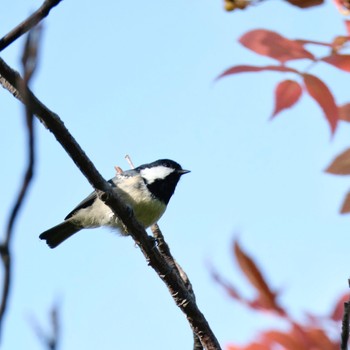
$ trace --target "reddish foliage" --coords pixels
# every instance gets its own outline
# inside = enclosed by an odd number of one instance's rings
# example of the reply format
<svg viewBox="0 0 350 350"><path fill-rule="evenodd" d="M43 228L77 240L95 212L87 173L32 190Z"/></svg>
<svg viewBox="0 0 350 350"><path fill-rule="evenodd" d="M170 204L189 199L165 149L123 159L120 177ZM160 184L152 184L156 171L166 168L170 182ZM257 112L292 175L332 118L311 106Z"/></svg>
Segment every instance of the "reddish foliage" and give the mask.
<svg viewBox="0 0 350 350"><path fill-rule="evenodd" d="M349 72L350 72L350 55L345 55L335 53L331 55L326 57L323 57L322 60L323 61L334 66L339 69Z"/></svg>
<svg viewBox="0 0 350 350"><path fill-rule="evenodd" d="M339 330L343 311L343 303L349 299L349 292L341 296L334 307L329 316L320 316L304 317L305 322L296 322L279 305L276 313L276 305L272 306L265 305L265 307L254 307L254 302L250 302L240 296L234 287L233 299L248 306L256 311L273 311L274 315L281 318L286 326L284 330L265 330L255 337L253 342L243 346L231 344L226 347L227 350L326 350L338 350L340 345L339 340L333 340L330 335L334 329ZM260 270L252 258L247 255L237 242L234 242L233 251L241 270L245 275L254 289L260 295L257 300L263 295L275 296L267 283ZM223 279L216 273L212 274L216 281L222 286ZM225 282L225 289L228 284Z"/></svg>
<svg viewBox="0 0 350 350"><path fill-rule="evenodd" d="M289 329L285 331L273 330L263 331L254 342L244 346L239 346L231 344L227 346L227 350L248 350L252 349L261 350L261 349L268 350L280 349L287 350L338 350L340 345L339 341L331 339L326 328L310 326L312 325L298 323L291 321L290 324Z"/></svg>
<svg viewBox="0 0 350 350"><path fill-rule="evenodd" d="M347 150L343 152L335 158L326 170L326 172L337 175L350 175L350 149L347 149Z"/></svg>
<svg viewBox="0 0 350 350"><path fill-rule="evenodd" d="M344 310L344 303L349 301L349 293L347 292L340 297L335 306L333 311L330 316L331 319L335 321L341 321L343 316Z"/></svg>
<svg viewBox="0 0 350 350"><path fill-rule="evenodd" d="M307 90L309 94L319 105L322 109L330 126L332 133L334 133L336 129L339 118L338 108L336 104L333 96L329 89L324 82L317 77L313 75L309 74L303 74L304 82Z"/></svg>
<svg viewBox="0 0 350 350"><path fill-rule="evenodd" d="M240 43L249 49L259 54L267 56L275 59L282 63L284 63L290 60L301 59L308 59L315 60L314 56L311 52L307 51L301 43L296 40L290 40L286 38L275 32L267 30L260 29L251 31L243 35L240 39Z"/></svg>
<svg viewBox="0 0 350 350"><path fill-rule="evenodd" d="M329 124L332 134L335 132L339 119L350 121L348 104L338 108L332 93L325 83L320 78L283 65L288 61L298 59L307 59L315 61L322 61L346 72L350 72L350 54L341 54L340 50L344 48L346 43L350 42L350 36L338 36L331 43L309 40L290 40L275 32L261 29L257 29L246 33L239 40L242 45L259 54L264 55L279 61L281 65L256 66L248 65L239 65L231 67L222 73L217 79L230 75L241 73L269 71L293 73L303 77L305 87L310 96L317 102L322 109ZM296 104L302 94L302 88L298 82L290 80L286 80L278 85L275 92L275 108L272 117L274 117L284 109L289 108ZM330 48L330 54L320 59L316 60L313 54L303 46L311 44L324 46ZM300 1L300 6L311 6L312 1ZM344 21L349 35L350 33L350 20ZM349 4L350 0L346 0Z"/></svg>
<svg viewBox="0 0 350 350"><path fill-rule="evenodd" d="M267 311L271 311L281 315L285 315L286 313L284 309L278 304L276 300L277 294L270 289L261 272L255 263L241 248L236 240L233 247L235 256L240 267L242 271L255 289L257 293L256 299L247 303L253 308L258 309L262 309Z"/></svg>
<svg viewBox="0 0 350 350"><path fill-rule="evenodd" d="M340 12L345 15L347 15L349 14L350 4L349 0L333 0L335 4L339 11Z"/></svg>
<svg viewBox="0 0 350 350"><path fill-rule="evenodd" d="M289 348L292 350L303 349L307 350L311 349L320 350L335 350L339 349L339 342L333 342L327 334L325 329L317 328L311 326L305 325L301 325L294 323L292 328L291 333L295 339L298 339L300 346L293 348Z"/></svg>
<svg viewBox="0 0 350 350"><path fill-rule="evenodd" d="M287 316L286 312L278 303L276 299L278 295L270 289L263 276L253 260L243 251L236 241L233 248L234 254L241 269L252 285L255 289L257 295L251 300L243 297L234 286L227 281L211 268L211 274L214 280L226 291L229 296L238 301L255 310L262 310L274 313L280 316Z"/></svg>
<svg viewBox="0 0 350 350"><path fill-rule="evenodd" d="M287 67L283 66L275 66L271 65L258 67L259 66L243 65L238 65L229 68L219 75L217 79L219 79L226 76L234 74L250 72L272 71L280 72L284 72L299 73L298 71L292 68Z"/></svg>
<svg viewBox="0 0 350 350"><path fill-rule="evenodd" d="M323 4L324 1L322 0L287 0L289 3L295 6L302 8L306 8L314 6L317 6Z"/></svg>
<svg viewBox="0 0 350 350"><path fill-rule="evenodd" d="M334 40L329 43L310 40L290 40L275 32L267 30L259 29L253 30L243 35L240 39L240 43L249 49L259 54L278 60L282 65L255 66L249 65L239 65L231 67L222 73L217 79L230 75L246 72L257 72L268 71L292 73L302 77L307 92L317 103L322 109L330 127L332 135L335 133L339 120L350 121L350 102L338 107L332 93L326 84L319 78L313 75L292 68L285 65L287 61L298 59L307 59L312 60L316 63L320 61L327 63L343 71L350 73L350 54L342 54L341 50L345 48L350 41L350 20L346 20L345 24L347 31L347 36L337 36ZM297 103L302 94L302 88L298 82L291 80L285 80L278 84L275 91L275 106L272 118L285 109L291 107ZM329 55L316 60L313 54L303 47L308 44L313 44L328 47L330 51ZM350 192L342 205L341 213L346 213L350 212ZM350 0L334 0L339 7L350 10ZM313 1L293 1L289 1L297 6L304 7L312 6Z"/></svg>
<svg viewBox="0 0 350 350"><path fill-rule="evenodd" d="M343 203L342 207L340 212L342 213L340 214L345 214L350 213L350 192L348 192Z"/></svg>
<svg viewBox="0 0 350 350"><path fill-rule="evenodd" d="M291 107L298 101L302 94L302 89L300 85L296 81L290 80L284 80L277 85L275 92L275 108L272 117L274 117L283 110Z"/></svg>
<svg viewBox="0 0 350 350"><path fill-rule="evenodd" d="M270 349L277 344L281 345L285 349L291 350L293 349L304 350L308 350L305 343L305 338L300 336L300 332L296 331L295 327L292 326L291 332L275 331L268 331L262 334L262 341L267 345L268 345Z"/></svg>
<svg viewBox="0 0 350 350"><path fill-rule="evenodd" d="M350 122L350 103L347 103L343 105L338 107L339 117L339 119L345 121Z"/></svg>
<svg viewBox="0 0 350 350"><path fill-rule="evenodd" d="M349 42L350 38L349 36L338 36L334 38L332 43L331 44L332 49L332 53L337 53L342 49L343 49L345 44L348 42Z"/></svg>
<svg viewBox="0 0 350 350"><path fill-rule="evenodd" d="M230 283L226 281L216 272L211 267L211 274L213 279L220 285L221 285L230 297L237 300L242 301L243 299L235 288L235 287L230 284Z"/></svg>
<svg viewBox="0 0 350 350"><path fill-rule="evenodd" d="M332 44L330 43L323 42L311 40L300 39L296 39L295 41L301 43L303 45L310 44L324 46L328 47L332 47Z"/></svg>
<svg viewBox="0 0 350 350"><path fill-rule="evenodd" d="M350 36L350 20L345 20L345 24L348 35Z"/></svg>
<svg viewBox="0 0 350 350"><path fill-rule="evenodd" d="M270 350L272 349L268 346L261 343L255 343L255 342L245 346L241 346L229 345L227 346L227 350Z"/></svg>

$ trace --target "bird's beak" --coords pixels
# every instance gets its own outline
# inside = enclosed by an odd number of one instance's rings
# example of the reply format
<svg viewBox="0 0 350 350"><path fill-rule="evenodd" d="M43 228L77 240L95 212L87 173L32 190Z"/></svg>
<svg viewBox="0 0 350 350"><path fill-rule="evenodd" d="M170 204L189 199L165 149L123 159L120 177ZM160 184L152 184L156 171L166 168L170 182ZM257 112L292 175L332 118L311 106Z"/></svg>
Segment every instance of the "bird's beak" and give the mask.
<svg viewBox="0 0 350 350"><path fill-rule="evenodd" d="M178 170L178 173L181 175L183 175L190 172L190 170L180 169L182 170Z"/></svg>

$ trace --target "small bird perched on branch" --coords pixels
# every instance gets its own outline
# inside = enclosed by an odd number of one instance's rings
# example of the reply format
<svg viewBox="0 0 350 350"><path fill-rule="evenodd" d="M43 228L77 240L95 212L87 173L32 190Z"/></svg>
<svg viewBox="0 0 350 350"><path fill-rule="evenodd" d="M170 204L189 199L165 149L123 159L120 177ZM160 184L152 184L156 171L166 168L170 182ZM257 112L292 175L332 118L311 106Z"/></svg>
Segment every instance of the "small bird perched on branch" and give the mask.
<svg viewBox="0 0 350 350"><path fill-rule="evenodd" d="M179 164L171 160L166 159L162 159L151 163L142 165L134 169L123 172L118 172L114 178L109 181L118 197L128 206L132 209L137 221L146 228L158 221L165 211L171 197L181 176L189 172L188 170L184 170ZM122 234L128 235L121 221L105 203L99 199L96 192L94 191L66 216L65 221L42 233L39 238L45 240L50 248L55 248L65 240L82 229L89 228L96 228L102 226L112 227L118 229Z"/></svg>

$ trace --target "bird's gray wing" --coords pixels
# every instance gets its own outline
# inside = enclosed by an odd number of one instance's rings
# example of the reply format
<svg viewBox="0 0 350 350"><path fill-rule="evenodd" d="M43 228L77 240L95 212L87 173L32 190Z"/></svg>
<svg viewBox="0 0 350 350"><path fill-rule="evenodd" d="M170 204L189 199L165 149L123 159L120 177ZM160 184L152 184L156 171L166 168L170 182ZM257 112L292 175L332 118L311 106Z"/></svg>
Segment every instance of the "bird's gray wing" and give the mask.
<svg viewBox="0 0 350 350"><path fill-rule="evenodd" d="M81 209L86 208L93 204L97 197L97 195L96 191L94 191L87 197L76 206L65 218L65 220L66 220L72 217L77 211Z"/></svg>
<svg viewBox="0 0 350 350"><path fill-rule="evenodd" d="M66 220L72 217L78 210L86 208L93 204L97 197L97 195L96 191L93 191L91 194L82 201L66 216L64 220ZM119 176L107 181L114 187L115 187L115 183L117 182L117 178L119 178Z"/></svg>

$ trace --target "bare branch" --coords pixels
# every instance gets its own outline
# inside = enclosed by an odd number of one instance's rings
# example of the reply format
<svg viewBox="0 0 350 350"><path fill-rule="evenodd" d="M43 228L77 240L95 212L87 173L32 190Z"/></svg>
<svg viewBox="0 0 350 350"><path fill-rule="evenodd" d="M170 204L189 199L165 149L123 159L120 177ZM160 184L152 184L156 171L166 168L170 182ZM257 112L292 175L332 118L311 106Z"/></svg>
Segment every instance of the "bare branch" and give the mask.
<svg viewBox="0 0 350 350"><path fill-rule="evenodd" d="M193 299L195 300L194 292L191 284L187 275L179 264L175 260L172 255L169 247L165 240L163 235L157 222L151 226L151 228L153 235L157 242L157 248L162 256L173 270L174 273L178 274L178 277L182 279L187 289L192 295ZM199 338L195 332L193 332L193 337L194 341L193 350L202 350L203 348ZM136 168L135 167L130 156L126 154L125 158L132 169ZM117 173L123 173L121 169L118 167L115 167ZM121 171L119 172L119 168Z"/></svg>
<svg viewBox="0 0 350 350"><path fill-rule="evenodd" d="M128 155L126 155L125 158L127 161L131 169L134 169L135 167L132 161L130 156Z"/></svg>
<svg viewBox="0 0 350 350"><path fill-rule="evenodd" d="M4 50L7 47L11 44L21 36L26 33L39 23L43 19L48 15L52 8L56 6L61 0L45 0L41 7L31 15L25 20L17 26L2 38L0 40L0 51Z"/></svg>
<svg viewBox="0 0 350 350"><path fill-rule="evenodd" d="M203 347L199 338L195 333L193 333L193 337L194 341L193 350L203 350Z"/></svg>
<svg viewBox="0 0 350 350"><path fill-rule="evenodd" d="M7 304L10 287L10 283L11 270L11 255L9 250L9 246L3 243L0 246L0 251L2 262L3 262L4 270L3 288L2 293L0 311L0 341L1 339L1 334L4 316L5 313L7 308Z"/></svg>
<svg viewBox="0 0 350 350"><path fill-rule="evenodd" d="M161 231L158 224L151 225L152 232L158 244L158 249L160 253L165 259L168 264L174 269L174 273L177 273L184 283L188 291L191 295L195 302L195 295L193 290L192 285L187 275L180 265L173 257ZM199 350L203 349L201 342L196 333L194 331L193 335L194 341L193 350Z"/></svg>
<svg viewBox="0 0 350 350"><path fill-rule="evenodd" d="M192 292L194 299L195 297L193 291L192 286L187 275L182 268L173 257L170 251L170 249L164 238L164 237L160 229L158 224L154 224L151 228L153 234L158 244L158 248L160 253L171 267L176 269L179 275L179 276L183 281L186 287L191 294Z"/></svg>
<svg viewBox="0 0 350 350"><path fill-rule="evenodd" d="M345 302L344 305L344 310L342 322L341 342L341 350L346 350L348 349L349 331L349 310L350 312L349 302Z"/></svg>
<svg viewBox="0 0 350 350"><path fill-rule="evenodd" d="M58 304L56 303L50 311L50 320L51 330L49 333L42 328L34 317L31 317L29 320L30 324L38 338L43 345L47 350L54 350L58 349L59 337L60 333L59 310Z"/></svg>
<svg viewBox="0 0 350 350"><path fill-rule="evenodd" d="M7 307L11 281L11 252L10 245L13 234L14 225L20 209L34 174L35 152L35 140L33 120L34 120L33 115L27 103L25 114L28 137L28 143L26 148L28 151L28 162L20 190L13 208L11 211L6 231L5 238L1 246L0 252L4 267L4 280L0 308L0 339L4 317ZM40 36L40 29L38 27L29 33L24 50L22 60L24 75L23 86L20 87L21 91L27 86L35 71L37 60L38 47ZM25 93L22 95L26 98Z"/></svg>
<svg viewBox="0 0 350 350"><path fill-rule="evenodd" d="M341 350L346 350L348 349L349 333L350 305L350 301L348 301L344 303L344 309L342 322L341 341ZM348 281L349 287L350 285L350 278Z"/></svg>
<svg viewBox="0 0 350 350"><path fill-rule="evenodd" d="M150 266L156 271L159 276L167 286L175 302L178 306L185 314L192 329L199 338L204 348L210 350L216 350L221 349L219 344L216 338L204 316L199 309L194 299L193 294L189 292L183 281L174 270L165 260L159 252L158 249L154 249L154 244L150 239L143 227L135 220L133 215L130 211L119 199L112 190L110 184L102 177L93 164L66 128L58 116L50 110L37 99L31 91L27 89L28 100L24 100L18 90L18 80L20 80L19 74L12 69L0 58L0 83L16 97L23 102L28 104L33 112L46 126L55 136L58 141L71 157L81 171L95 189L102 201L111 208L114 213L119 217L127 228L129 233L141 250Z"/></svg>

